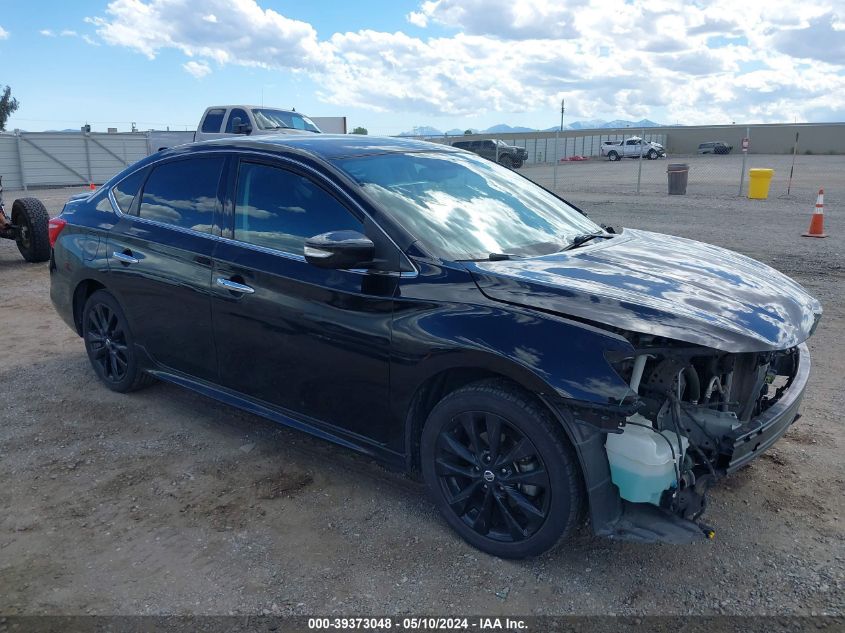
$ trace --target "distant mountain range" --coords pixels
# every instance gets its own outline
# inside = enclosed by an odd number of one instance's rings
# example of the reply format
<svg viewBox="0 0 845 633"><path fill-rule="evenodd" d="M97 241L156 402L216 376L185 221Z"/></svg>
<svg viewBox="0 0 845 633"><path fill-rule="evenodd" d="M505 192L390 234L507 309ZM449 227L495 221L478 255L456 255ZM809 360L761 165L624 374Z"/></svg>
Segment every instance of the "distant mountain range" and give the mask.
<svg viewBox="0 0 845 633"><path fill-rule="evenodd" d="M572 130L618 128L642 128L659 127L663 125L647 119L638 121L620 120L606 121L598 119L578 121L565 125L565 129ZM487 134L518 133L544 131L558 131L558 126L542 129L536 129L519 126L512 126L503 123L495 125L483 130L470 128L473 134ZM419 126L410 131L403 132L399 136L462 136L465 130L456 128L445 131L429 126Z"/></svg>

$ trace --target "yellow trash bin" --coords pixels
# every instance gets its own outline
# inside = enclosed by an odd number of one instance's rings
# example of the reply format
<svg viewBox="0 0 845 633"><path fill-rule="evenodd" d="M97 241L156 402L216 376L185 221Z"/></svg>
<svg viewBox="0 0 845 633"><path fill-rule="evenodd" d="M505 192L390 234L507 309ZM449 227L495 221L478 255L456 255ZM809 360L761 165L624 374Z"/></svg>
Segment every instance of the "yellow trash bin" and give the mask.
<svg viewBox="0 0 845 633"><path fill-rule="evenodd" d="M756 168L749 170L749 178L748 199L767 199L774 170L767 168Z"/></svg>

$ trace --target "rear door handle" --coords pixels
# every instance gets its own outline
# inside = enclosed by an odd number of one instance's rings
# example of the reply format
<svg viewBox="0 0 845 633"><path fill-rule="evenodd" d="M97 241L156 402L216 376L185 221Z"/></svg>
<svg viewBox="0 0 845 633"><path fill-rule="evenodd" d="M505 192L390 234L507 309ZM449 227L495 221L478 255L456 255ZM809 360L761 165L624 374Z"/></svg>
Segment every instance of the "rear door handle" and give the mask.
<svg viewBox="0 0 845 633"><path fill-rule="evenodd" d="M126 264L135 264L140 261L129 253L125 252L113 252L113 257L119 261Z"/></svg>
<svg viewBox="0 0 845 633"><path fill-rule="evenodd" d="M255 292L254 288L244 284L239 283L223 277L218 277L216 280L217 285L222 287L230 291L247 294L251 294Z"/></svg>

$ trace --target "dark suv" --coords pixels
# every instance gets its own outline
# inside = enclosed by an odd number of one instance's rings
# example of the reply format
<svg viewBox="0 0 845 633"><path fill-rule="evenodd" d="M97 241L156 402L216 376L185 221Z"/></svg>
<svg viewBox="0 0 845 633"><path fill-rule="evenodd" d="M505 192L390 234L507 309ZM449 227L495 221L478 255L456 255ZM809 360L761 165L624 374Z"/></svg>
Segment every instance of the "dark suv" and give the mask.
<svg viewBox="0 0 845 633"><path fill-rule="evenodd" d="M733 147L723 142L707 142L699 144L697 151L698 154L728 154L732 151Z"/></svg>
<svg viewBox="0 0 845 633"><path fill-rule="evenodd" d="M452 143L453 147L470 151L489 160L492 160L506 167L518 168L523 166L528 156L526 149L506 144L503 140L486 140L460 141Z"/></svg>
<svg viewBox="0 0 845 633"><path fill-rule="evenodd" d="M421 474L446 521L474 546L498 556L519 557L540 553L572 531L588 508L594 531L614 538L679 542L705 538L710 530L697 524L709 485L752 460L778 439L795 419L811 367L805 342L816 326L822 308L800 286L771 268L726 250L693 241L640 231L607 232L568 203L511 170L450 147L404 139L317 135L229 138L162 151L130 167L88 197L69 201L51 224L51 299L62 318L82 337L93 369L107 388L126 393L160 378L372 456L393 467Z"/></svg>

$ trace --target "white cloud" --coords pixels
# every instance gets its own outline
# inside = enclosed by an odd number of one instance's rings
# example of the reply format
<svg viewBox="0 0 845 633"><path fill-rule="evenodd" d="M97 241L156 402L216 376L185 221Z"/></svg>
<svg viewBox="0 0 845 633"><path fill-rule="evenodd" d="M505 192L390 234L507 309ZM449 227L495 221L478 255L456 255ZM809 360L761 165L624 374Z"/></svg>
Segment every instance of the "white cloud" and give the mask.
<svg viewBox="0 0 845 633"><path fill-rule="evenodd" d="M422 28L426 27L428 23L428 19L424 13L418 12L410 12L406 17L407 21L414 25Z"/></svg>
<svg viewBox="0 0 845 633"><path fill-rule="evenodd" d="M91 46L101 46L101 43L88 34L81 34L75 30L67 29L61 30L58 34L54 31L50 29L39 29L39 34L46 37L55 37L58 35L62 37L75 38L79 38Z"/></svg>
<svg viewBox="0 0 845 633"><path fill-rule="evenodd" d="M106 17L86 18L86 22L94 25L105 43L132 48L152 59L161 49L176 48L188 56L200 56L220 62L263 67L314 68L325 62L325 48L319 44L315 29L308 23L288 18L271 9L263 9L253 0L207 0L202 4L207 13L199 15L192 4L177 0L113 0L106 8ZM205 19L210 15L226 17L213 21Z"/></svg>
<svg viewBox="0 0 845 633"><path fill-rule="evenodd" d="M845 111L845 8L836 0L745 0L742 4L732 0L680 3L675 0L568 0L427 0L406 16L409 23L422 29L436 24L449 34L428 38L369 30L319 35L312 25L264 8L255 0L205 0L202 14L180 0L112 0L103 16L86 19L105 43L131 48L152 59L162 50L176 49L189 58L183 68L199 78L212 71L207 62L307 72L321 86L320 97L330 103L385 111L461 115L489 112L554 111L564 95L569 113L584 118L639 118L659 109L671 120L687 123L781 120L784 114Z"/></svg>
<svg viewBox="0 0 845 633"><path fill-rule="evenodd" d="M4 40L9 38L9 32L6 30L1 26L0 27L0 40Z"/></svg>
<svg viewBox="0 0 845 633"><path fill-rule="evenodd" d="M793 29L783 30L772 36L772 40L776 48L782 52L795 57L801 58L814 59L838 65L845 66L845 19L839 19L833 12L808 20L806 25Z"/></svg>
<svg viewBox="0 0 845 633"><path fill-rule="evenodd" d="M511 0L435 0L422 3L419 11L408 15L409 21L414 14L420 22L432 21L448 27L458 28L468 34L477 35L492 35L506 39L570 38L577 37L578 32L574 25L576 13L589 4L583 0L571 0L565 3L558 0L515 1Z"/></svg>
<svg viewBox="0 0 845 633"><path fill-rule="evenodd" d="M200 79L211 73L211 68L206 62L199 62L191 60L186 63L182 66L184 70L196 78Z"/></svg>

